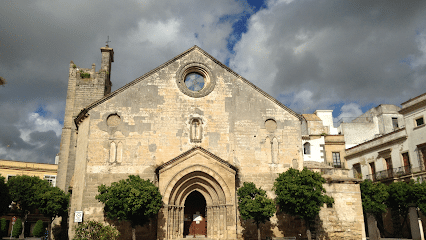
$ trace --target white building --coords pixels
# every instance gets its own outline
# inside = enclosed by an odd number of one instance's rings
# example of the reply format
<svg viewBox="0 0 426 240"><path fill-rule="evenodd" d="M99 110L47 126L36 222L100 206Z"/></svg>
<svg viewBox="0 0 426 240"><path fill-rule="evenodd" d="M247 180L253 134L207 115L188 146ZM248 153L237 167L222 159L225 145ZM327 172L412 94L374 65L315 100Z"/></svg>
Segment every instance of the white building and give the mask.
<svg viewBox="0 0 426 240"><path fill-rule="evenodd" d="M398 112L401 108L395 105L386 104L382 104L378 106L369 110L360 116L356 118L349 122L345 122L345 119L340 120L342 121L338 128L339 134L343 134L345 137L346 149L350 148L355 146L361 143L368 141L372 139L389 133L400 128L404 125L404 120L402 115Z"/></svg>
<svg viewBox="0 0 426 240"><path fill-rule="evenodd" d="M368 140L346 150L346 159L349 169L352 169L350 176L366 179L376 180L380 180L384 182L389 182L400 179L422 178L425 173L426 153L426 130L425 126L426 104L426 93L400 104L403 106L401 107L396 114L395 111L398 107L391 105L381 105L367 112L359 117L366 117L371 119L370 125L372 126L371 122L375 123L376 127L371 127L371 132L360 131L361 127L355 123L351 123L341 126L342 131L345 135L345 140L351 144L356 143L357 140ZM360 132L358 133L354 132L357 128ZM368 123L364 123L365 130Z"/></svg>
<svg viewBox="0 0 426 240"><path fill-rule="evenodd" d="M340 168L345 168L344 159L345 150L344 146L344 138L333 125L332 110L317 110L312 114L303 114L304 120L302 127L303 158L305 163L313 162L326 164L324 166ZM305 164L305 166L309 166L309 164Z"/></svg>

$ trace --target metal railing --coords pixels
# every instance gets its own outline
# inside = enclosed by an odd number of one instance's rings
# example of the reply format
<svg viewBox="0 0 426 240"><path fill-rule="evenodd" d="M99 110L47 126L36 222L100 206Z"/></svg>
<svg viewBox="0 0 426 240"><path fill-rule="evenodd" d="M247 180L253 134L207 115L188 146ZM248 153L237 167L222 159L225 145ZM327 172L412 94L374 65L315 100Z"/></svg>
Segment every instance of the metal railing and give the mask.
<svg viewBox="0 0 426 240"><path fill-rule="evenodd" d="M398 177L425 170L422 167L418 168L413 168L409 165L405 166L379 171L374 174L369 174L365 176L365 179L369 179L373 181L389 179L391 178Z"/></svg>
<svg viewBox="0 0 426 240"><path fill-rule="evenodd" d="M394 169L389 169L385 170L376 172L376 179L378 180L390 178L393 178L394 174Z"/></svg>

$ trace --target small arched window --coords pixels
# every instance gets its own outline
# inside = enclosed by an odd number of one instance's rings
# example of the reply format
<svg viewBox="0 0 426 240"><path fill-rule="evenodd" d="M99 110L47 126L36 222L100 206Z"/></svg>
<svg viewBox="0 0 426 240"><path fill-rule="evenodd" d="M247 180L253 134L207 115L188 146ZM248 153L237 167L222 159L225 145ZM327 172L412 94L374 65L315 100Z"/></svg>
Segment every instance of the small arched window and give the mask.
<svg viewBox="0 0 426 240"><path fill-rule="evenodd" d="M305 155L309 155L310 153L310 147L311 147L309 142L307 142L303 145L304 147L304 153Z"/></svg>
<svg viewBox="0 0 426 240"><path fill-rule="evenodd" d="M191 130L190 134L190 138L191 142L198 143L200 143L202 138L202 123L201 119L197 118L195 118L191 120L190 125Z"/></svg>
<svg viewBox="0 0 426 240"><path fill-rule="evenodd" d="M116 160L116 146L115 142L111 142L110 147L110 159L109 159L111 163L115 162Z"/></svg>

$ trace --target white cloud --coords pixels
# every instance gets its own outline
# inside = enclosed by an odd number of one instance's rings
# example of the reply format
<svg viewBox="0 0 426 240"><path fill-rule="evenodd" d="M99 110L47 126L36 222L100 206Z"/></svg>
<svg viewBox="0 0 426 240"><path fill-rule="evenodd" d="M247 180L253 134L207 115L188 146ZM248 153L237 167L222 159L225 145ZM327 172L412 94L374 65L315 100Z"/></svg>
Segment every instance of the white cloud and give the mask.
<svg viewBox="0 0 426 240"><path fill-rule="evenodd" d="M50 130L53 130L57 136L60 136L62 131L62 126L57 119L49 118L48 118L41 116L37 113L29 113L27 121L23 124L19 124L18 127L21 133L21 138L25 141L31 144L30 138L30 134L35 131L42 132L46 132Z"/></svg>
<svg viewBox="0 0 426 240"><path fill-rule="evenodd" d="M362 110L360 105L356 103L348 103L350 104L346 104L341 107L341 111L340 115L336 118L335 117L334 121L337 122L343 119L346 122L348 122L359 116L363 114Z"/></svg>
<svg viewBox="0 0 426 240"><path fill-rule="evenodd" d="M170 19L166 22L148 22L145 20L140 21L138 24L138 28L131 32L128 37L131 42L132 40L141 43L148 41L156 45L165 45L169 43L174 41L179 38L180 22L175 19Z"/></svg>

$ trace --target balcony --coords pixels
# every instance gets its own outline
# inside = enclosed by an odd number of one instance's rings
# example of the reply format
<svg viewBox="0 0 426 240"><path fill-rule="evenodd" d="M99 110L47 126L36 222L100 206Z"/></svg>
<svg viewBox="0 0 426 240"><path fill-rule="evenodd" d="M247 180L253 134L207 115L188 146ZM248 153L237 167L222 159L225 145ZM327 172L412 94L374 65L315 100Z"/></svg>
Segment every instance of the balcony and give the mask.
<svg viewBox="0 0 426 240"><path fill-rule="evenodd" d="M376 175L376 179L378 180L382 180L390 178L393 178L394 176L394 170L396 170L396 168L392 169L389 169L377 172Z"/></svg>
<svg viewBox="0 0 426 240"><path fill-rule="evenodd" d="M413 172L411 166L404 166L402 167L394 168L376 172L375 174L370 174L366 175L365 179L368 179L372 181L383 180L391 179L393 178L402 176L410 174Z"/></svg>

